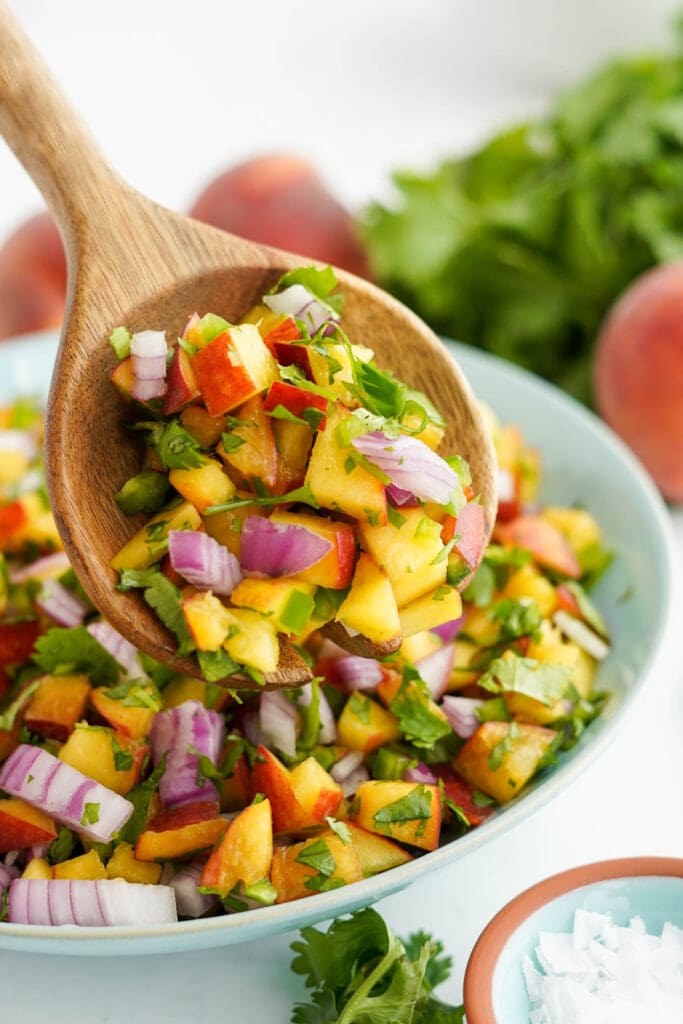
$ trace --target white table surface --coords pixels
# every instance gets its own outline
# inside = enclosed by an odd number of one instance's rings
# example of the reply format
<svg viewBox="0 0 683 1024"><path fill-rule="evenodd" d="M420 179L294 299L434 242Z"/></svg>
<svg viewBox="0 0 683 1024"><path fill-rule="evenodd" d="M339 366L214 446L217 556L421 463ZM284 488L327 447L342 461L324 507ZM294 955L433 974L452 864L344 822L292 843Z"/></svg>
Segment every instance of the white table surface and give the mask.
<svg viewBox="0 0 683 1024"><path fill-rule="evenodd" d="M372 198L390 196L388 173L394 167L429 168L439 158L477 142L499 124L543 109L547 96L610 53L662 41L666 16L679 5L669 0L488 0L485 5L457 0L347 0L342 6L303 0L252 0L247 4L129 0L104 5L87 0L16 0L10 3L93 130L104 152L131 183L153 198L182 212L214 173L258 152L287 151L311 158L340 199L355 208ZM591 860L639 854L683 855L680 777L683 724L681 629L673 615L660 656L616 737L582 777L525 822L434 877L377 905L400 935L422 927L443 940L454 959L453 977L440 994L459 1002L465 963L478 934L493 914L519 891L548 874ZM72 1024L173 1024L193 1020L202 1024L287 1024L292 1003L304 993L289 969L291 934L259 943L180 955L112 959L56 957L0 952L0 1022L37 1024L47 1019ZM39 195L9 151L0 145L0 239L41 205ZM672 512L679 564L683 564L683 511Z"/></svg>

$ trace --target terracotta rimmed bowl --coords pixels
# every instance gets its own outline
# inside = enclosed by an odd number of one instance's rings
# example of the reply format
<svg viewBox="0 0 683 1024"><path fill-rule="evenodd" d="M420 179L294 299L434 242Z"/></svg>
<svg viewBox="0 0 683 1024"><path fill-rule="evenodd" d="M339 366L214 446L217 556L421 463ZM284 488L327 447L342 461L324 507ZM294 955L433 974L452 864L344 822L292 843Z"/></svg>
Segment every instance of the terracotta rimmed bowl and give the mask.
<svg viewBox="0 0 683 1024"><path fill-rule="evenodd" d="M572 932L574 910L582 909L604 914L609 912L615 924L626 926L634 915L641 917L649 934L659 934L667 921L683 928L683 858L633 857L591 863L559 873L532 886L510 901L490 922L477 940L467 965L464 982L464 1004L468 1024L529 1024L530 1005L521 967L525 955L532 957L541 931Z"/></svg>

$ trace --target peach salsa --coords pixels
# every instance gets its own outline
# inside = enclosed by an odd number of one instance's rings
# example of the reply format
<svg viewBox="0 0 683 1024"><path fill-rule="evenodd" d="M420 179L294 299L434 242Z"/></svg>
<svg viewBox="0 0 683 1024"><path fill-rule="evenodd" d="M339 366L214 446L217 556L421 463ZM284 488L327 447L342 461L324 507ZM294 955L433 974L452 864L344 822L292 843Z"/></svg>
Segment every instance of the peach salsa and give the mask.
<svg viewBox="0 0 683 1024"><path fill-rule="evenodd" d="M388 483L376 473L376 451L354 447L358 428L423 445L439 431L436 412L406 390L402 418L385 394L391 383L351 345L307 322L304 300L329 321L326 301L288 293L295 286L320 295L320 279L286 282L236 329L212 317L192 318L164 376L167 355L141 375L135 337L125 336L115 379L146 412L141 428L150 446L145 468L117 497L125 510L146 510L158 526L139 535L120 564L123 585L139 585L186 649L196 648L206 679L186 676L138 651L97 614L66 560L46 499L41 458L42 418L26 399L0 410L0 903L9 924L141 925L236 912L313 896L403 864L481 825L576 741L607 699L592 689L596 665L609 651L607 628L588 592L609 560L597 522L581 508L542 507L537 500L540 461L515 428L490 419L499 463L500 504L493 538L449 620L433 619L410 586L403 532L409 522L420 575L451 592L448 570L458 572L459 516L473 504L459 467L424 471L424 491L414 470ZM215 396L228 386L215 368L205 379L195 360L219 338L255 337L249 326L273 340L256 351L277 377L227 411ZM347 653L318 628L350 600L358 573L369 573L371 601L361 618L342 619L354 629L371 630L379 599L385 619L397 607L403 640L395 652L377 660ZM265 654L279 632L295 636L311 666L313 682L290 690L239 691L215 684L233 663L256 673L268 670ZM360 506L349 507L351 489L315 467L321 437L326 467L365 481ZM179 363L191 394L201 388L202 402L170 397ZM210 555L175 548L178 541L215 542ZM436 578L434 550L442 552L447 576ZM394 530L387 548L374 544L381 528ZM243 551L253 525L268 531ZM232 592L223 589L225 563L234 575ZM406 628L405 609L423 607ZM287 512L271 499L289 494ZM444 493L426 489L444 477Z"/></svg>

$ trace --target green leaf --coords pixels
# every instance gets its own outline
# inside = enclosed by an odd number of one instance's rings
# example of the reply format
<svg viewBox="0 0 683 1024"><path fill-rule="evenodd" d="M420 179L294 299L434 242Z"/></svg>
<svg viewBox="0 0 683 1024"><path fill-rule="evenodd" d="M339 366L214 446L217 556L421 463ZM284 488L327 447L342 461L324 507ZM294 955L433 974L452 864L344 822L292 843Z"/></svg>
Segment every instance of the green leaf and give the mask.
<svg viewBox="0 0 683 1024"><path fill-rule="evenodd" d="M56 837L50 844L46 857L48 863L52 865L63 862L72 856L78 844L77 836L66 826L60 824L58 833Z"/></svg>
<svg viewBox="0 0 683 1024"><path fill-rule="evenodd" d="M201 467L206 461L206 457L202 452L198 443L192 435L181 426L178 420L172 419L163 429L153 443L158 456L167 469L188 469Z"/></svg>
<svg viewBox="0 0 683 1024"><path fill-rule="evenodd" d="M389 707L390 711L397 716L399 728L408 741L421 748L430 748L440 739L451 733L452 729L446 720L434 711L426 685L414 668L405 665L401 684Z"/></svg>
<svg viewBox="0 0 683 1024"><path fill-rule="evenodd" d="M146 825L149 808L152 798L157 789L165 768L167 754L165 752L159 764L147 778L132 788L126 795L126 799L133 803L134 809L131 816L121 829L119 833L119 839L132 844L136 842Z"/></svg>
<svg viewBox="0 0 683 1024"><path fill-rule="evenodd" d="M373 820L379 825L387 825L409 821L426 820L432 818L432 793L426 790L423 783L418 784L403 797L380 808L373 816Z"/></svg>
<svg viewBox="0 0 683 1024"><path fill-rule="evenodd" d="M312 868L320 874L328 876L332 875L337 867L336 862L327 844L323 839L320 839L304 847L296 858L297 862Z"/></svg>
<svg viewBox="0 0 683 1024"><path fill-rule="evenodd" d="M125 750L120 744L112 732L111 737L112 748L114 759L115 771L128 771L133 767L134 761L133 755L129 750Z"/></svg>
<svg viewBox="0 0 683 1024"><path fill-rule="evenodd" d="M179 645L177 653L181 657L194 650L194 645L182 611L180 592L174 584L155 567L143 570L121 570L119 589L143 588L143 597L146 602L156 613L163 624L177 638Z"/></svg>
<svg viewBox="0 0 683 1024"><path fill-rule="evenodd" d="M241 667L222 648L217 651L197 651L197 657L200 669L204 678L207 683L217 683L239 672Z"/></svg>
<svg viewBox="0 0 683 1024"><path fill-rule="evenodd" d="M83 673L88 675L94 685L112 685L119 679L120 667L113 657L89 634L84 626L71 628L56 627L49 630L36 641L32 660L46 673L57 675Z"/></svg>
<svg viewBox="0 0 683 1024"><path fill-rule="evenodd" d="M333 269L329 266L322 268L309 266L297 268L283 275L272 290L271 295L295 284L301 284L316 298L334 314L341 314L344 298L342 293L333 295L334 290L338 287L338 282Z"/></svg>
<svg viewBox="0 0 683 1024"><path fill-rule="evenodd" d="M478 681L478 685L493 692L515 692L523 694L550 707L565 694L571 679L571 669L567 666L540 662L534 659L514 655L505 657L495 658Z"/></svg>

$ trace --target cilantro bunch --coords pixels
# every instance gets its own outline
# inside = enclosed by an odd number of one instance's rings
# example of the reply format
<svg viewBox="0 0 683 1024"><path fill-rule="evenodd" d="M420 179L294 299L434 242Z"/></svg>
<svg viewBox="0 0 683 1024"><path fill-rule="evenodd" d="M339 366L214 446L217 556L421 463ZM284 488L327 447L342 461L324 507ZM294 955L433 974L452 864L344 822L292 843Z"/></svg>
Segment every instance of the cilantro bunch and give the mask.
<svg viewBox="0 0 683 1024"><path fill-rule="evenodd" d="M672 52L615 60L557 99L545 117L508 128L469 156L448 160L426 176L402 170L393 177L400 196L389 208L376 203L364 212L360 226L378 282L400 298L440 332L507 358L553 381L584 401L590 400L590 366L595 335L607 308L632 279L652 265L683 258L683 32L680 21Z"/></svg>
<svg viewBox="0 0 683 1024"><path fill-rule="evenodd" d="M442 955L443 947L421 931L413 935L404 943L395 935L377 912L369 908L335 920L325 933L309 926L301 931L301 940L294 942L291 947L296 956L291 965L294 972L304 977L306 986L312 990L310 1002L295 1005L291 1024L460 1024L464 1021L463 1008L448 1006L434 997L432 990L449 976L452 959Z"/></svg>

